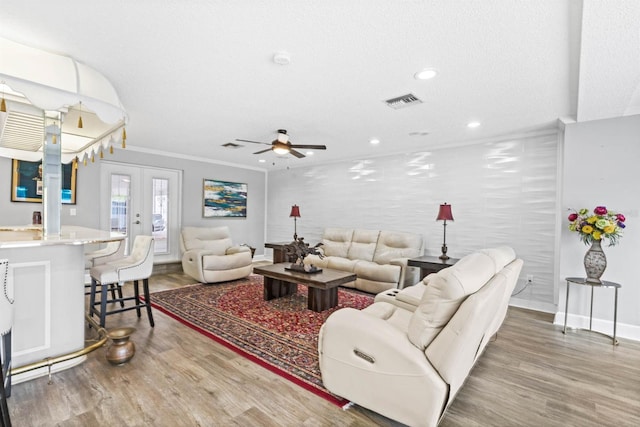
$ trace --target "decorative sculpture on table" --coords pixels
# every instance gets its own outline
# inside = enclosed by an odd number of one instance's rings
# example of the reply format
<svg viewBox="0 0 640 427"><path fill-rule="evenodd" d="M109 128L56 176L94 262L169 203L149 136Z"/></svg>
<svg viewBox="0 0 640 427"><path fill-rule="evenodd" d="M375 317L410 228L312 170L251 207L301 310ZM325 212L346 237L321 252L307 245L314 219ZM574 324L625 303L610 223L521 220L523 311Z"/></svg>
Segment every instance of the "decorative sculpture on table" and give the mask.
<svg viewBox="0 0 640 427"><path fill-rule="evenodd" d="M625 227L624 223L626 219L623 214L608 210L605 206L598 206L591 212L584 208L577 211L573 211L568 217L570 230L579 233L579 236L585 245L591 245L584 258L584 265L587 276L586 281L593 283L602 283L600 279L604 272L607 266L606 257L601 246L602 239L609 239L609 246L613 246L617 244L619 239L622 235L622 231Z"/></svg>
<svg viewBox="0 0 640 427"><path fill-rule="evenodd" d="M309 244L304 242L304 238L302 237L289 244L285 245L284 249L286 255L286 259L293 260L291 266L286 269L308 273L313 273L320 272L323 270L311 265L305 265L303 261L307 255L318 255L321 259L325 257L322 252L318 250L322 243L318 243L314 247L310 247Z"/></svg>

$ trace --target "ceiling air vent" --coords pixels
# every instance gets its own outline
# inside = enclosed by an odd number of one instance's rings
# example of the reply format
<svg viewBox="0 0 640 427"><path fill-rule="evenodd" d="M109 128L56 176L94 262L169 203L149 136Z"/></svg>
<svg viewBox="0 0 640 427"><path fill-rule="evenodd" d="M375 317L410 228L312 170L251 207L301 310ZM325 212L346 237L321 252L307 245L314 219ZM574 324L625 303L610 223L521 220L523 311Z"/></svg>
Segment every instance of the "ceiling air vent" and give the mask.
<svg viewBox="0 0 640 427"><path fill-rule="evenodd" d="M402 96L386 100L385 103L390 107L394 109L398 109L421 103L423 102L413 94L407 94Z"/></svg>
<svg viewBox="0 0 640 427"><path fill-rule="evenodd" d="M222 145L222 146L226 148L235 149L242 147L242 145L236 144L232 142L229 142Z"/></svg>

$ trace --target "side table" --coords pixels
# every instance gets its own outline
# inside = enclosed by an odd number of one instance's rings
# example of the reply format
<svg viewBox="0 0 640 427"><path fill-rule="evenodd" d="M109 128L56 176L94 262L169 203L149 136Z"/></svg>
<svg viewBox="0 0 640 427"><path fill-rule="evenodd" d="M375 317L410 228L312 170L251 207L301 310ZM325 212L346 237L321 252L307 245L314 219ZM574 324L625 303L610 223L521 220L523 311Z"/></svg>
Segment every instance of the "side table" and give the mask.
<svg viewBox="0 0 640 427"><path fill-rule="evenodd" d="M589 319L589 331L601 333L600 332L592 330L592 322L593 302L594 288L614 288L615 293L614 306L613 331L613 336L609 336L613 339L613 345L618 345L619 343L616 337L617 325L618 288L621 288L621 284L608 281L602 281L599 283L588 282L586 278L572 277L565 278L567 284L567 288L565 304L565 315L563 333L566 334L567 325L568 307L570 285L574 284L586 286L591 286L590 314ZM607 334L603 334L608 336Z"/></svg>
<svg viewBox="0 0 640 427"><path fill-rule="evenodd" d="M290 244L292 242L274 242L272 243L268 242L264 244L265 248L269 248L273 250L273 262L274 264L286 262L290 262L290 260L286 259L286 254L285 249L286 245Z"/></svg>
<svg viewBox="0 0 640 427"><path fill-rule="evenodd" d="M443 269L451 266L455 264L460 259L454 258L450 258L446 260L443 260L438 257L434 256L420 256L422 257L413 258L409 259L407 265L411 267L420 267L420 281L430 273L435 273Z"/></svg>

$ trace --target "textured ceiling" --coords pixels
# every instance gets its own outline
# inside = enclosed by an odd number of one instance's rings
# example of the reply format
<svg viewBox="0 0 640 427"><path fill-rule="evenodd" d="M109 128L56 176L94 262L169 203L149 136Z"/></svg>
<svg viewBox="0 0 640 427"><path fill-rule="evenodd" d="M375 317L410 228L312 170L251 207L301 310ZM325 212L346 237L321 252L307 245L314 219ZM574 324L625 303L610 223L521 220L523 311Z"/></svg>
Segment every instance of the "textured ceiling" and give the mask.
<svg viewBox="0 0 640 427"><path fill-rule="evenodd" d="M228 1L112 0L107 2L68 0L63 2L3 1L0 10L0 37L69 56L100 71L112 82L129 114L127 146L268 169L436 148L556 127L557 119L590 120L640 113L640 3L635 0L564 1L544 0L422 1L418 0ZM288 130L293 144L324 144L329 148L304 159L251 154L264 146L243 143L236 150L221 147L237 138L270 142L281 127ZM411 92L424 102L396 111L382 101ZM432 80L418 81L412 75L424 68L436 68L439 74ZM275 52L288 51L292 63L280 66L272 61ZM465 125L474 119L482 125L472 130ZM380 145L369 145L370 138L380 139Z"/></svg>

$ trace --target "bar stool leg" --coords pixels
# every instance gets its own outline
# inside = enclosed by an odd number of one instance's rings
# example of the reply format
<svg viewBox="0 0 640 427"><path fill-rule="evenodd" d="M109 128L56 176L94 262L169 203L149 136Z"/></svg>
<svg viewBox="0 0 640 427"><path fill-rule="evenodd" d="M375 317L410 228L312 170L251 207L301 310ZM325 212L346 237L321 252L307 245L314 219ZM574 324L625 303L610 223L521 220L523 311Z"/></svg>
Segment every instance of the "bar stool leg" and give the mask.
<svg viewBox="0 0 640 427"><path fill-rule="evenodd" d="M97 288L97 284L96 280L92 278L91 283L90 297L89 304L89 313L90 317L94 317L92 316L96 313L95 306L95 300Z"/></svg>
<svg viewBox="0 0 640 427"><path fill-rule="evenodd" d="M11 423L7 399L10 393L10 388L5 389L4 381L5 369L3 365L4 361L2 356L0 353L0 413L1 417L0 419L2 423L1 426L4 427L11 427ZM1 338L5 341L5 337L9 336L11 335L7 334ZM4 347L4 351L7 351L6 347ZM6 375L9 375L8 371Z"/></svg>
<svg viewBox="0 0 640 427"><path fill-rule="evenodd" d="M140 308L141 304L139 296L139 283L138 279L133 281L134 293L135 302L137 317L139 318L141 317L141 313Z"/></svg>
<svg viewBox="0 0 640 427"><path fill-rule="evenodd" d="M105 284L101 284L101 290L100 313L100 326L104 328L106 323L106 313L107 293L109 285Z"/></svg>
<svg viewBox="0 0 640 427"><path fill-rule="evenodd" d="M152 313L151 301L149 289L148 278L144 278L146 279L143 279L143 286L145 302L147 313L151 327L155 326Z"/></svg>

